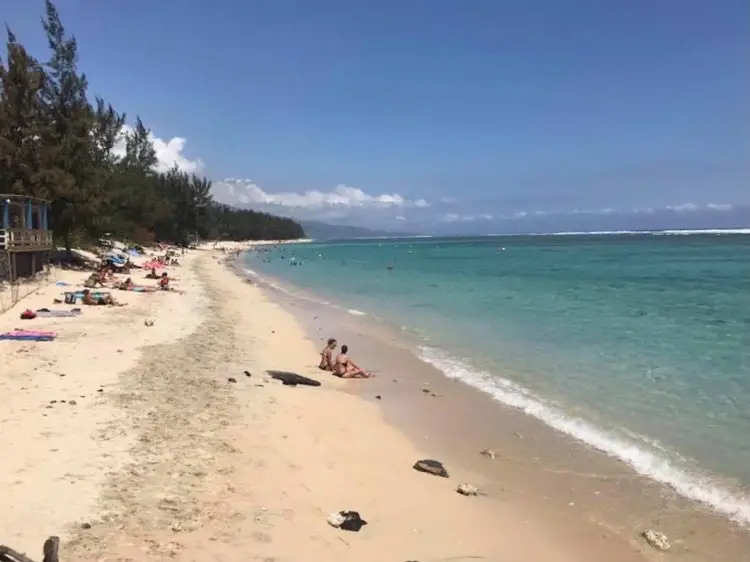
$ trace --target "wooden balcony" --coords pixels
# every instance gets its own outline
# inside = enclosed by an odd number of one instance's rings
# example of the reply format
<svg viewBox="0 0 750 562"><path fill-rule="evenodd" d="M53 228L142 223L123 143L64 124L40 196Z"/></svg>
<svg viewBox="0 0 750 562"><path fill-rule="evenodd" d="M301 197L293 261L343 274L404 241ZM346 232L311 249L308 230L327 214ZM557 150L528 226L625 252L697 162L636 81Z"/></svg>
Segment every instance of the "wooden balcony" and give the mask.
<svg viewBox="0 0 750 562"><path fill-rule="evenodd" d="M53 250L53 234L51 230L33 229L0 229L0 251L21 252L35 252Z"/></svg>

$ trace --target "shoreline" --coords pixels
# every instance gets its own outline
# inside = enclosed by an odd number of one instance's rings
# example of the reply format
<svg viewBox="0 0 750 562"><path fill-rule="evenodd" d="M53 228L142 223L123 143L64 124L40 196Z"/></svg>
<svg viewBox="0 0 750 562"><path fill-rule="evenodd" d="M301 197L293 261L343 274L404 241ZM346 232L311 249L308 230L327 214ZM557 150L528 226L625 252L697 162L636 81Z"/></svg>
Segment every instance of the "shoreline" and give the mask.
<svg viewBox="0 0 750 562"><path fill-rule="evenodd" d="M256 272L261 285L278 302L307 328L308 336L322 341L331 335L351 346L359 363L382 372L408 369L420 382L411 381L411 396L404 396L404 383L397 389L379 379L354 383L353 392L379 405L389 422L403 430L415 442L429 439L440 444L445 455L461 451L454 460L477 470L484 470L497 480L501 471L496 465L491 468L477 453L498 443L514 452L505 456L517 464L545 464L549 467L539 472L557 473L556 483L539 495L542 504L548 504L550 495L566 487L571 490L569 502L561 498L557 505L582 507L583 519L596 520L609 532L616 532L640 545L640 534L647 527L658 528L678 541L677 551L688 560L727 560L726 553L715 559L717 548L739 553L750 548L750 531L707 505L680 495L669 485L640 474L620 460L548 424L543 420L493 398L485 392L447 375L418 356L414 350L403 344L395 330L367 316L310 297L303 288L301 294L296 294L296 287L283 280L264 280L264 274ZM422 384L431 391L439 389L440 399L449 396L457 399L449 405L429 403L420 393ZM608 483L620 488L614 495L617 501L600 502ZM443 408L451 410L451 420L471 420L464 423L433 423L446 417ZM236 273L246 276L244 264L240 258L235 266ZM530 492L537 486L522 481L516 484ZM467 434L483 439L471 439L472 446L466 447L463 442ZM492 422L499 428L510 426L511 431L492 430ZM386 394L396 391L395 401L386 400ZM380 395L382 400L373 400L373 395ZM555 452L551 455L543 454L545 450ZM637 496L634 501L623 496ZM383 359L395 355L395 360ZM565 473L572 477L566 482Z"/></svg>

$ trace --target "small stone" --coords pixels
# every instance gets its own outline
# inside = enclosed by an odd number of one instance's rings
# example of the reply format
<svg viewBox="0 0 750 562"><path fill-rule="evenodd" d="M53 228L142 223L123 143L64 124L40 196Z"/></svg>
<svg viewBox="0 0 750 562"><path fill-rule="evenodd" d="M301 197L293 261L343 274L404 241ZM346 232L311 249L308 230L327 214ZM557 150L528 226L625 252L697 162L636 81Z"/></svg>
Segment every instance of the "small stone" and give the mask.
<svg viewBox="0 0 750 562"><path fill-rule="evenodd" d="M81 528L84 529L91 529L91 524L87 522L85 522L81 524Z"/></svg>
<svg viewBox="0 0 750 562"><path fill-rule="evenodd" d="M148 319L144 321L144 325L148 327L152 327L154 325L154 321Z"/></svg>
<svg viewBox="0 0 750 562"><path fill-rule="evenodd" d="M73 405L73 406L77 404L78 403L74 400L70 400L68 403L69 405Z"/></svg>
<svg viewBox="0 0 750 562"><path fill-rule="evenodd" d="M661 551L666 551L670 550L671 546L665 534L655 530L650 529L645 531L642 535L647 542L653 547Z"/></svg>
<svg viewBox="0 0 750 562"><path fill-rule="evenodd" d="M339 512L334 512L328 516L327 520L328 524L338 529L345 520L345 517Z"/></svg>
<svg viewBox="0 0 750 562"><path fill-rule="evenodd" d="M237 380L235 378L231 377L227 378L228 382L233 383L237 383Z"/></svg>
<svg viewBox="0 0 750 562"><path fill-rule="evenodd" d="M480 452L481 455L494 460L495 459L497 455L495 451L491 449L485 449L481 451Z"/></svg>
<svg viewBox="0 0 750 562"><path fill-rule="evenodd" d="M378 400L381 400L382 399L381 395L377 395L374 397Z"/></svg>
<svg viewBox="0 0 750 562"><path fill-rule="evenodd" d="M245 370L244 373L246 377L251 377L252 375L249 371Z"/></svg>
<svg viewBox="0 0 750 562"><path fill-rule="evenodd" d="M470 484L466 483L461 483L457 488L457 492L462 495L469 496L476 496L478 493L478 489L474 486Z"/></svg>
<svg viewBox="0 0 750 562"><path fill-rule="evenodd" d="M423 387L422 392L426 394L430 394L431 392L428 388L424 388Z"/></svg>
<svg viewBox="0 0 750 562"><path fill-rule="evenodd" d="M100 392L100 393L104 391L104 389L100 388L96 390L98 391L96 392Z"/></svg>

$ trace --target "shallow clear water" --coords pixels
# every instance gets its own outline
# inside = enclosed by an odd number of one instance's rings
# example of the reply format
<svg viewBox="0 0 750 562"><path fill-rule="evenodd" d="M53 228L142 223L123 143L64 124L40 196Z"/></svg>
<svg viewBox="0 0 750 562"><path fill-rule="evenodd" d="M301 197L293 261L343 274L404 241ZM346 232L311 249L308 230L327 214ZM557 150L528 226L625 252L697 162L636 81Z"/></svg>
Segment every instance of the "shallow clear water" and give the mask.
<svg viewBox="0 0 750 562"><path fill-rule="evenodd" d="M423 343L414 351L447 374L462 379L572 435L623 460L641 472L669 483L681 493L706 502L738 519L750 522L750 505L743 492L750 484L750 235L718 235L521 236L450 239L410 239L320 243L284 247L247 257L248 268L286 280L334 303L419 331ZM292 255L301 265L290 265Z"/></svg>

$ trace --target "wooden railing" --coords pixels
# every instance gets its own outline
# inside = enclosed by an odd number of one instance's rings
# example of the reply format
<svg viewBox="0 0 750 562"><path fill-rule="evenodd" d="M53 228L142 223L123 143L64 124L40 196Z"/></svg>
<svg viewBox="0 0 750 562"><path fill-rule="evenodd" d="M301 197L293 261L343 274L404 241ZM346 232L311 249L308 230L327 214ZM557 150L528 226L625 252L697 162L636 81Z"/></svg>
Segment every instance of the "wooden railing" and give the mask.
<svg viewBox="0 0 750 562"><path fill-rule="evenodd" d="M31 229L7 229L5 230L0 230L0 249L14 251L27 251L48 250L53 248L53 236L51 230Z"/></svg>

